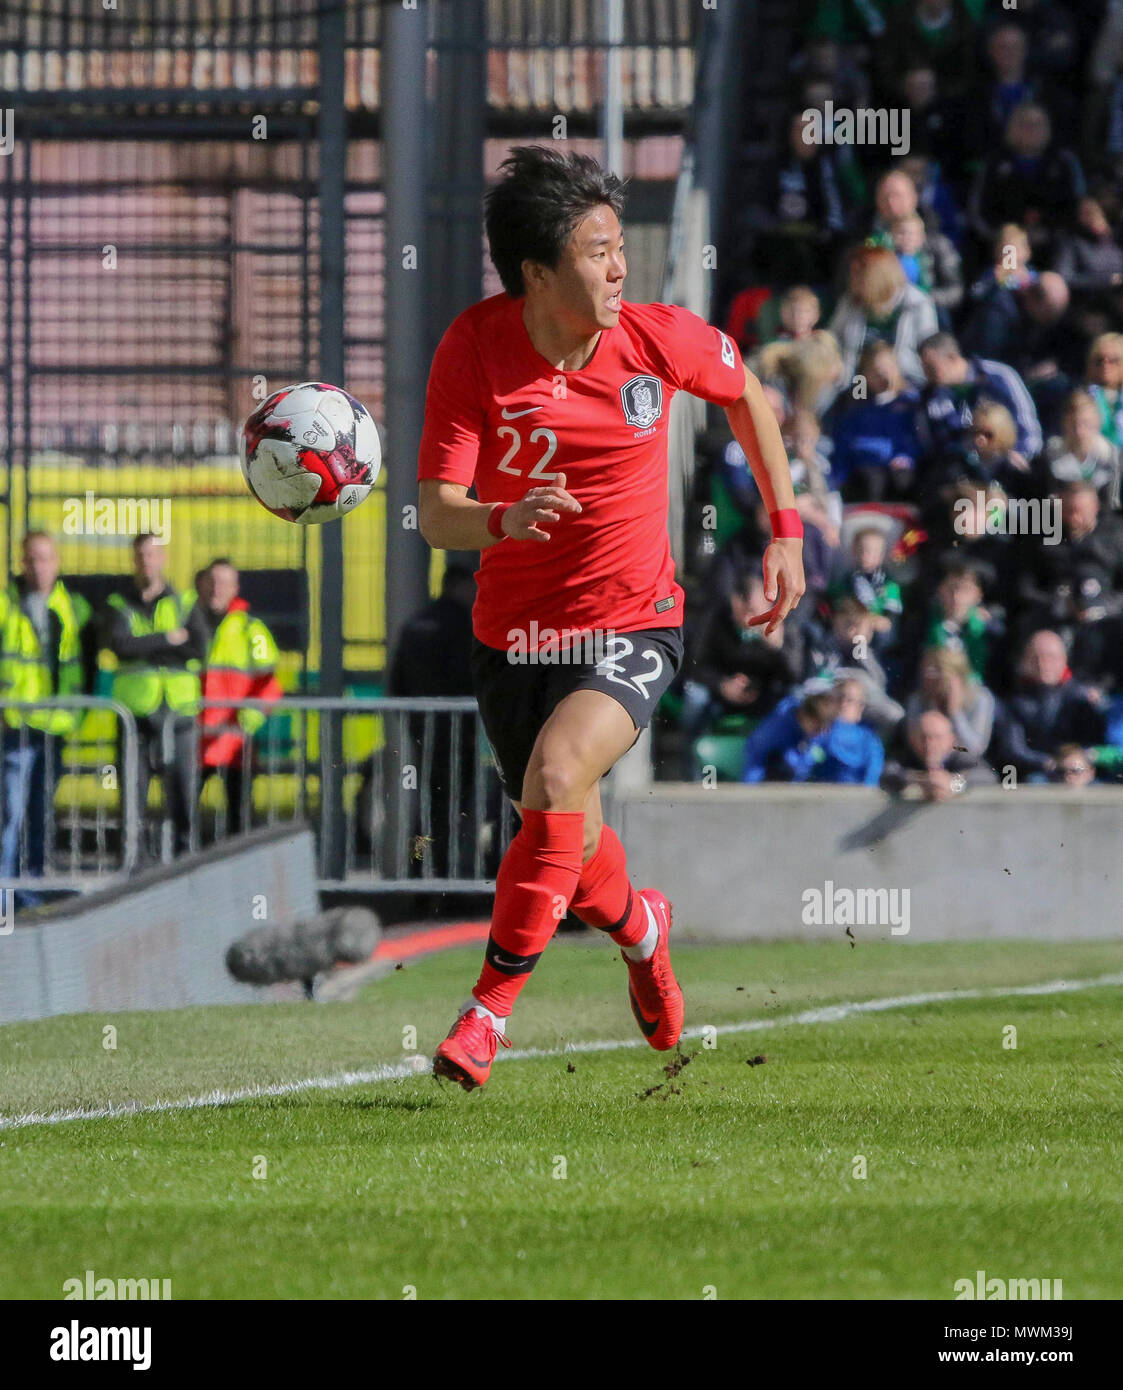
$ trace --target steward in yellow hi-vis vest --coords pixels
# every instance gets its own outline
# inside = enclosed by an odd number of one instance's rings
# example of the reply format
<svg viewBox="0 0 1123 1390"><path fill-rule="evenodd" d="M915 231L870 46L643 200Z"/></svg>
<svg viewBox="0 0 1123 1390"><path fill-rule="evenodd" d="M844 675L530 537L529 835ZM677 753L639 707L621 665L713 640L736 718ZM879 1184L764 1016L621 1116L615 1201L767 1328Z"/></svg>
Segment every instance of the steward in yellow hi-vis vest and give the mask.
<svg viewBox="0 0 1123 1390"><path fill-rule="evenodd" d="M260 710L241 710L236 707L243 700L278 700L283 692L275 673L279 655L275 640L265 623L250 613L248 604L239 595L239 574L234 564L220 557L197 576L198 604L210 637L203 679L203 695L209 700L230 699L230 707L207 708L202 715L202 760L204 768L216 770L225 784L227 807L226 832L239 834L247 817L253 762L252 735L265 723L266 715Z"/></svg>
<svg viewBox="0 0 1123 1390"><path fill-rule="evenodd" d="M151 773L161 774L165 817L173 820L177 851L188 849L195 787L193 747L193 726L201 691L201 668L207 642L192 592L180 596L165 580L166 549L153 535L140 535L133 542L134 578L108 600L107 646L118 661L111 694L135 716L140 743L139 802L143 821ZM164 744L169 741L174 756L165 763Z"/></svg>
<svg viewBox="0 0 1123 1390"><path fill-rule="evenodd" d="M80 595L72 594L59 579L46 594L27 590L26 584L15 579L0 596L0 700L26 702L83 694L85 689L81 635L90 615L90 604ZM11 729L23 726L58 734L72 733L81 719L81 711L46 710L22 711L5 705L4 721ZM29 608L36 611L39 623L29 615Z"/></svg>
<svg viewBox="0 0 1123 1390"><path fill-rule="evenodd" d="M116 616L111 620L116 631L109 644L119 660L112 684L112 696L137 716L150 716L163 705L178 713L195 714L201 692L201 660L197 645L178 635L187 632L186 622L196 599L190 590L182 596L165 584L156 597L146 601L140 592L111 594L108 603Z"/></svg>
<svg viewBox="0 0 1123 1390"><path fill-rule="evenodd" d="M59 579L59 555L50 535L33 531L23 539L22 573L0 592L0 703L3 707L3 827L0 836L0 880L42 877L48 840L53 837L53 792L61 763L61 739L76 728L82 712L56 709L21 710L13 707L13 702L35 702L86 693L89 652L84 641L91 608L83 597L71 593ZM17 896L21 907L42 901L39 894L23 890Z"/></svg>

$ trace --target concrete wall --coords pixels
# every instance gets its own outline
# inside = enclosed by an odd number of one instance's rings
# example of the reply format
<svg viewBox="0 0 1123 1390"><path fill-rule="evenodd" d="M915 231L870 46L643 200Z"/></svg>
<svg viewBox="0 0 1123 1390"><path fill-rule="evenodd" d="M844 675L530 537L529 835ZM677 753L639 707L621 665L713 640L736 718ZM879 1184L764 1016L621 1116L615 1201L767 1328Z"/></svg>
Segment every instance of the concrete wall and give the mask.
<svg viewBox="0 0 1123 1390"><path fill-rule="evenodd" d="M263 923L254 917L256 895L264 895L267 923L281 925L319 910L312 831L289 827L259 830L225 847L194 856L171 869L155 868L139 874L127 887L60 904L47 917L21 922L18 913L14 931L0 937L0 1023L68 1013L170 1008L199 1004L250 1002L277 996L277 990L239 984L226 972L225 952L233 940Z"/></svg>
<svg viewBox="0 0 1123 1390"><path fill-rule="evenodd" d="M841 921L810 923L803 918L812 911L807 889L839 903L835 889L908 889L910 897L896 899L897 923L906 904L908 933L893 933L883 910L875 923L850 927L856 939L940 940L1005 938L1098 939L1123 936L1123 794L1109 787L1073 791L1044 787L974 790L946 805L902 802L865 788L659 785L614 796L610 815L626 846L632 883L659 886L674 903L676 931L684 940L822 939L846 933Z"/></svg>

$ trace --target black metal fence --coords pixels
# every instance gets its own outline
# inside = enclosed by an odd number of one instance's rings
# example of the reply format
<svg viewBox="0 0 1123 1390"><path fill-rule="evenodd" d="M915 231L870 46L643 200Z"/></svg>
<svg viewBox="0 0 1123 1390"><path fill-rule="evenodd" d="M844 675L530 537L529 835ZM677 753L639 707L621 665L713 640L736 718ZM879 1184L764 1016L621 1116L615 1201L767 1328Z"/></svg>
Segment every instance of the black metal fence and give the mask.
<svg viewBox="0 0 1123 1390"><path fill-rule="evenodd" d="M502 792L474 699L361 699L296 698L267 702L202 701L200 717L165 718L158 728L144 727L112 700L82 697L5 707L22 722L6 726L0 774L0 889L22 892L83 891L122 881L140 865L172 862L175 858L263 826L308 823L316 834L320 890L435 893L488 891L515 826L515 813ZM73 732L48 732L29 727L28 718L60 710L76 711L79 719Z"/></svg>

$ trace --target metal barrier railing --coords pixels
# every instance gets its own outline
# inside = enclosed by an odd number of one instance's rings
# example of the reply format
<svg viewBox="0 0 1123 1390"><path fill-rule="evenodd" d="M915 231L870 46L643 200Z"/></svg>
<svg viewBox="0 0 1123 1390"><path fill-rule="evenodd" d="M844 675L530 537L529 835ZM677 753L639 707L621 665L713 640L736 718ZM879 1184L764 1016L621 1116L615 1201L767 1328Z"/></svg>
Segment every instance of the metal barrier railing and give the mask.
<svg viewBox="0 0 1123 1390"><path fill-rule="evenodd" d="M262 825L307 821L316 833L320 890L370 889L386 892L485 892L493 888L495 871L515 828L514 811L502 792L474 698L284 698L278 701L202 700L198 717L164 710L139 720L111 698L73 697L1 706L14 714L73 709L84 715L73 733L41 731L5 720L0 807L0 887L27 893L91 890L118 881L143 864L165 863ZM331 765L329 749L342 748L342 763ZM241 721L248 713L258 726L246 730ZM159 796L148 795L152 779L159 779Z"/></svg>
<svg viewBox="0 0 1123 1390"><path fill-rule="evenodd" d="M136 867L140 855L139 752L137 725L132 713L113 699L75 695L32 702L0 701L0 728L4 732L0 764L0 889L21 891L32 900L39 892L88 891L122 880ZM26 718L52 712L72 712L81 715L73 731L43 730L30 726Z"/></svg>
<svg viewBox="0 0 1123 1390"><path fill-rule="evenodd" d="M313 698L295 697L272 701L203 700L202 716L177 732L191 743L187 758L192 780L188 821L177 828L164 822L160 853L165 862L175 854L177 834L185 848L196 849L258 825L301 819L313 824L317 837L320 890L374 888L380 891L489 892L500 857L515 830L514 811L502 792L474 698ZM175 755L177 731L169 722L162 731L165 767ZM263 717L262 726L246 738L238 716L250 713ZM342 748L342 764L333 767L327 755L332 747ZM232 716L206 723L208 711Z"/></svg>

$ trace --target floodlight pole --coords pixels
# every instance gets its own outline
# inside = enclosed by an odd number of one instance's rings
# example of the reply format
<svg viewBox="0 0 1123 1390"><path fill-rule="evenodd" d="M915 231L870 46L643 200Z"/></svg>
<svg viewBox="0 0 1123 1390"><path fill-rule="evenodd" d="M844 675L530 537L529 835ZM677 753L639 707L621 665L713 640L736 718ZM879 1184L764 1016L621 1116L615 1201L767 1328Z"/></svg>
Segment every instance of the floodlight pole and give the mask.
<svg viewBox="0 0 1123 1390"><path fill-rule="evenodd" d="M601 110L602 163L607 171L623 176L623 131L624 115L622 85L622 46L624 37L624 15L623 0L602 0L606 47L605 66L605 87Z"/></svg>
<svg viewBox="0 0 1123 1390"><path fill-rule="evenodd" d="M318 16L319 90L318 94L320 291L319 379L346 388L344 342L345 183L347 138L345 100L345 0L322 0ZM321 555L319 695L333 697L342 696L344 664L343 609L343 521L332 521L319 528ZM342 742L341 717L324 718L321 728L321 793L320 876L329 879L343 878L345 821L342 794Z"/></svg>
<svg viewBox="0 0 1123 1390"><path fill-rule="evenodd" d="M426 73L429 20L428 0L418 0L416 9L389 2L382 9L382 176L386 205L385 298L386 346L385 353L386 505L386 641L387 663L402 626L428 598L429 549L417 528L417 460L424 418L425 396L430 359L426 316L427 287L432 275L426 233L428 179Z"/></svg>
<svg viewBox="0 0 1123 1390"><path fill-rule="evenodd" d="M429 256L433 271L430 284L430 349L434 349L447 326L461 312L480 299L483 291L483 199L485 188L483 164L486 134L487 80L486 76L487 16L484 0L449 0L435 11L440 22L433 110L429 126L433 133Z"/></svg>
<svg viewBox="0 0 1123 1390"><path fill-rule="evenodd" d="M320 294L319 379L346 388L344 346L344 199L347 134L346 129L344 66L345 19L342 0L329 0L320 7L318 22L319 72L319 190ZM320 531L321 561L319 692L326 696L342 695L343 655L342 606L343 522L326 523Z"/></svg>

